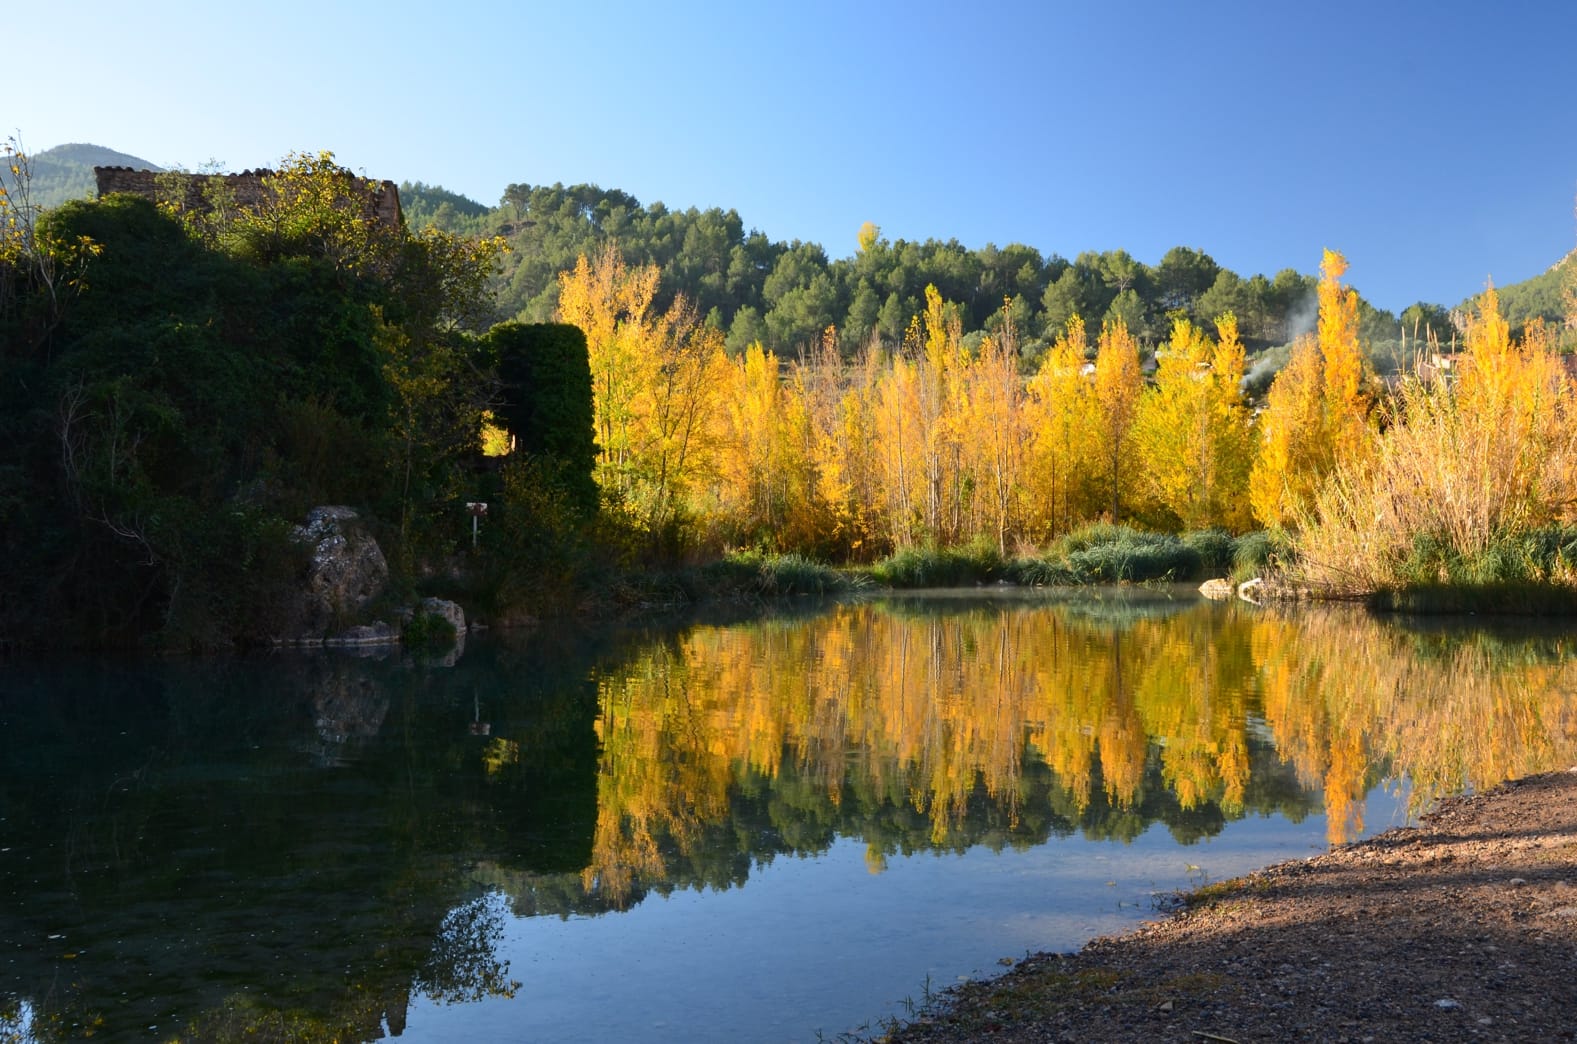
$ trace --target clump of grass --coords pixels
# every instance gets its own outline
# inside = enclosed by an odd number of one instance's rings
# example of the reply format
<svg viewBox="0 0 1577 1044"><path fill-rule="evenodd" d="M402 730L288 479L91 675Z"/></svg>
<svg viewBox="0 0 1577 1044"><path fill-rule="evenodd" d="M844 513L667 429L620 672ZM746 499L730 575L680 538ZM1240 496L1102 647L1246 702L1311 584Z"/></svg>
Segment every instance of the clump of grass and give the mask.
<svg viewBox="0 0 1577 1044"><path fill-rule="evenodd" d="M1397 566L1396 573L1403 586L1427 586L1433 584L1464 586L1486 586L1560 582L1571 579L1577 559L1577 528L1557 526L1511 535L1502 535L1476 551L1464 551L1445 536L1437 533L1422 533L1415 536L1408 553Z"/></svg>
<svg viewBox="0 0 1577 1044"><path fill-rule="evenodd" d="M1058 548L1072 573L1092 582L1140 582L1156 580L1184 580L1197 577L1201 568L1201 554L1171 534L1146 533L1129 527L1100 524L1083 528L1065 537Z"/></svg>
<svg viewBox="0 0 1577 1044"><path fill-rule="evenodd" d="M1571 613L1577 610L1577 527L1556 526L1498 538L1477 552L1464 552L1443 535L1429 533L1416 535L1407 555L1396 565L1394 582L1378 589L1369 599L1378 608L1416 613L1489 612L1524 614Z"/></svg>
<svg viewBox="0 0 1577 1044"><path fill-rule="evenodd" d="M1221 576L1233 569L1237 544L1231 534L1220 528L1184 532L1180 538L1182 545L1196 554L1199 560L1198 570L1200 576Z"/></svg>
<svg viewBox="0 0 1577 1044"><path fill-rule="evenodd" d="M1032 556L1014 559L1009 565L1006 578L1014 583L1026 586L1077 586L1085 581L1061 559L1049 556Z"/></svg>
<svg viewBox="0 0 1577 1044"><path fill-rule="evenodd" d="M1277 561L1285 556L1287 549L1284 538L1265 531L1257 531L1242 535L1235 540L1228 576L1234 581L1241 582L1261 575Z"/></svg>
<svg viewBox="0 0 1577 1044"><path fill-rule="evenodd" d="M977 542L955 548L919 547L904 548L869 568L869 577L878 584L895 588L957 587L991 582L1008 578L1008 566L997 548L988 542Z"/></svg>
<svg viewBox="0 0 1577 1044"><path fill-rule="evenodd" d="M794 595L827 594L848 590L858 585L855 579L834 568L798 554L773 554L756 551L739 551L682 576L679 581L691 601L701 601L740 596L779 597Z"/></svg>
<svg viewBox="0 0 1577 1044"><path fill-rule="evenodd" d="M849 589L853 584L850 577L831 567L798 554L765 555L757 569L758 591L764 595L828 594Z"/></svg>

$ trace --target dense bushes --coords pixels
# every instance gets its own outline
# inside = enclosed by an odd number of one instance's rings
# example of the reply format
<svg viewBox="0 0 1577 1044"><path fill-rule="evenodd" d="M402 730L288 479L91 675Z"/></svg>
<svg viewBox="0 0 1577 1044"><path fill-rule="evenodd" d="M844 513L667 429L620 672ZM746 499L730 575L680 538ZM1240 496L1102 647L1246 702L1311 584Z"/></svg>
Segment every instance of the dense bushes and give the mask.
<svg viewBox="0 0 1577 1044"><path fill-rule="evenodd" d="M473 483L468 471L486 393L481 348L457 326L485 288L487 255L437 236L414 237L398 229L361 230L336 211L336 238L311 234L345 174L319 158L287 167L280 175L296 179L273 202L293 223L253 216L219 229L130 195L69 203L41 217L38 242L94 245L73 285L49 285L42 265L12 265L0 324L36 313L32 300L57 297L60 317L43 335L22 336L12 324L0 330L0 637L74 644L120 644L155 639L164 644L210 646L273 635L303 564L287 531L313 503L349 503L368 515L394 561L410 566L455 547L462 529L448 521ZM289 238L264 235L275 226L296 230Z"/></svg>

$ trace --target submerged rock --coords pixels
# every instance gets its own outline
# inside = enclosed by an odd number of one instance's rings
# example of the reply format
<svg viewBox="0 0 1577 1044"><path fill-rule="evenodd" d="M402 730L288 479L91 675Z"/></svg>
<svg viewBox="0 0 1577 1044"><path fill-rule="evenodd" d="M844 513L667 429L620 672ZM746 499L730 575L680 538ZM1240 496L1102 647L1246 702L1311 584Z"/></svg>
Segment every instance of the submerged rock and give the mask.
<svg viewBox="0 0 1577 1044"><path fill-rule="evenodd" d="M1199 592L1205 597L1217 600L1224 600L1232 598L1235 592L1233 583L1230 579L1219 578L1205 581L1199 588Z"/></svg>

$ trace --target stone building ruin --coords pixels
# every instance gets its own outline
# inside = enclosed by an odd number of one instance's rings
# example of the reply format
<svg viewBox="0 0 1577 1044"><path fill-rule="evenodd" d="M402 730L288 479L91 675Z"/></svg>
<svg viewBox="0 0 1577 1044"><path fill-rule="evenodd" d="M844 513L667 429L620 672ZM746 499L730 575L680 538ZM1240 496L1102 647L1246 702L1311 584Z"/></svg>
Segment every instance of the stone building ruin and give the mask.
<svg viewBox="0 0 1577 1044"><path fill-rule="evenodd" d="M176 202L181 210L202 213L208 212L216 193L211 190L222 186L222 195L241 209L261 209L268 203L270 191L267 180L275 173L270 169L248 170L238 174L204 174L142 170L121 166L95 166L94 171L100 198L113 193L130 193L155 201ZM396 230L403 228L403 217L396 185L392 181L353 177L348 179L353 190L362 197L365 218Z"/></svg>

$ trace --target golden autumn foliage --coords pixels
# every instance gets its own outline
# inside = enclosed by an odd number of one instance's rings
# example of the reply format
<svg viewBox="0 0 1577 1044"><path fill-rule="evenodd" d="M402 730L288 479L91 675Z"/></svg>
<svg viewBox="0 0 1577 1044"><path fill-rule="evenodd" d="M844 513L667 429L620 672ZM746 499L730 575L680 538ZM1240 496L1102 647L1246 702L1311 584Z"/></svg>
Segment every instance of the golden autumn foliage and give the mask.
<svg viewBox="0 0 1577 1044"><path fill-rule="evenodd" d="M1440 445L1413 445L1418 463L1400 494L1443 505L1458 515L1442 532L1476 525L1481 534L1534 519L1557 520L1575 497L1567 385L1536 326L1522 345L1511 345L1491 291L1471 331L1459 389L1443 391L1416 384L1401 390L1377 427L1358 334L1358 297L1341 283L1347 262L1326 250L1318 283L1318 332L1298 341L1252 422L1242 396L1244 350L1233 315L1217 317L1217 338L1185 319L1176 320L1150 383L1141 375L1141 347L1120 317L1107 318L1092 349L1083 319L1071 317L1025 378L1010 306L993 332L963 337L957 310L931 285L900 346L889 354L873 341L854 362L844 362L831 326L808 356L786 362L755 346L726 361L720 335L681 298L659 315L656 267L629 268L611 247L561 276L560 315L587 333L595 388L599 480L606 499L654 535L683 527L714 549L743 546L865 562L902 548L988 542L1004 554L1039 545L1092 521L1134 518L1159 529L1307 528L1317 515L1330 527L1373 480L1384 426L1393 478L1404 434L1389 431L1399 424L1422 439L1428 423ZM1389 516L1377 508L1340 537L1373 546ZM1461 458L1450 476L1433 465ZM1482 534L1461 545L1483 547Z"/></svg>
<svg viewBox="0 0 1577 1044"><path fill-rule="evenodd" d="M1258 421L1259 451L1251 471L1249 485L1250 503L1256 520L1263 526L1280 528L1294 525L1308 509L1320 484L1333 468L1333 449L1325 434L1324 396L1321 357L1316 339L1304 336L1293 344L1288 364L1278 373L1266 396L1266 407Z"/></svg>
<svg viewBox="0 0 1577 1044"><path fill-rule="evenodd" d="M722 333L705 324L682 296L660 315L653 306L659 275L655 265L628 269L615 244L609 244L593 263L583 255L574 270L560 275L559 317L585 331L593 383L594 418L599 450L597 479L608 501L623 510L643 529L655 535L669 532L686 514L692 489L713 466L712 425L726 377Z"/></svg>
<svg viewBox="0 0 1577 1044"><path fill-rule="evenodd" d="M1018 340L1009 305L1005 303L998 334L983 337L978 353L964 372L961 391L962 465L974 492L968 529L975 534L991 534L1000 553L1007 554L1010 538L1022 532L1027 509L1024 487L1028 457L1024 441L1027 422L1027 391L1018 371Z"/></svg>
<svg viewBox="0 0 1577 1044"><path fill-rule="evenodd" d="M1094 381L1097 438L1103 464L1099 481L1106 493L1100 504L1109 512L1112 523L1121 522L1122 504L1131 498L1131 487L1136 479L1131 466L1125 467L1132 454L1132 430L1143 383L1137 342L1121 317L1107 320L1103 325L1097 346Z"/></svg>
<svg viewBox="0 0 1577 1044"><path fill-rule="evenodd" d="M1371 404L1363 389L1363 353L1358 340L1358 296L1355 290L1341 286L1340 280L1349 265L1341 254L1327 249L1324 253L1317 293L1319 304L1317 338L1323 363L1328 433L1333 455L1338 462L1359 459L1366 450L1367 422Z"/></svg>
<svg viewBox="0 0 1577 1044"><path fill-rule="evenodd" d="M1092 499L1090 492L1097 470L1104 461L1099 454L1101 429L1095 391L1085 372L1087 345L1086 327L1081 317L1073 316L1045 354L1038 372L1030 382L1029 436L1033 465L1030 480L1031 495L1038 509L1035 517L1037 534L1043 537L1065 532L1090 515Z"/></svg>
<svg viewBox="0 0 1577 1044"><path fill-rule="evenodd" d="M1328 475L1340 464L1359 465L1369 452L1371 400L1364 389L1363 354L1358 338L1358 294L1339 283L1348 266L1341 253L1325 250L1318 287L1318 327L1316 337L1295 342L1291 359L1267 394L1267 407L1260 421L1260 451L1250 478L1250 499L1255 518L1266 527L1291 527L1299 524Z"/></svg>
<svg viewBox="0 0 1577 1044"><path fill-rule="evenodd" d="M1234 317L1229 314L1217 320L1222 337L1218 343L1184 317L1174 321L1171 339L1161 358L1154 386L1139 399L1132 435L1142 464L1140 475L1146 508L1152 522L1167 528L1202 529L1213 525L1241 531L1249 525L1245 503L1251 449L1247 413L1242 402L1243 351Z"/></svg>

